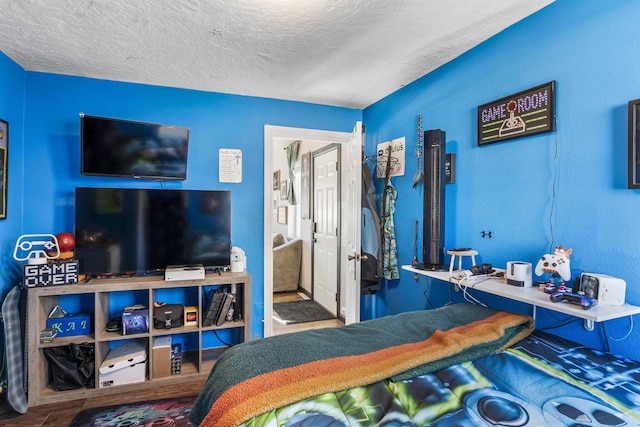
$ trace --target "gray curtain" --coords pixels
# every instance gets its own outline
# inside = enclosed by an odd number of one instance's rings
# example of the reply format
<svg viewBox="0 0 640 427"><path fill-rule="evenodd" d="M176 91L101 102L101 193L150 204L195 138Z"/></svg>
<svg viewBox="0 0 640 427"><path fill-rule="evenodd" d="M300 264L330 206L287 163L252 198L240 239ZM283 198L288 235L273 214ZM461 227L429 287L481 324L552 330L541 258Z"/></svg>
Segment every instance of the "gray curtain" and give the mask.
<svg viewBox="0 0 640 427"><path fill-rule="evenodd" d="M290 205L295 205L297 204L293 183L294 185L295 176L294 172L295 164L297 158L299 146L301 142L300 140L296 140L289 145L285 148L287 157L288 167L289 165L288 201Z"/></svg>

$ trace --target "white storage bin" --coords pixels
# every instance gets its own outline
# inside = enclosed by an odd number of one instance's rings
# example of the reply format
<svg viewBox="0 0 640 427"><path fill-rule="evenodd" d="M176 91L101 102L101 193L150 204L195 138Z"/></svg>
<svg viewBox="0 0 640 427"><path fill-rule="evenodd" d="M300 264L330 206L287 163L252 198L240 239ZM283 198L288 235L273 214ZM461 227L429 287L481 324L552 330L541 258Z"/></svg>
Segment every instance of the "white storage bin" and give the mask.
<svg viewBox="0 0 640 427"><path fill-rule="evenodd" d="M112 348L109 352L99 368L99 388L141 382L145 381L146 377L147 355L147 348L146 344L137 340L132 340Z"/></svg>

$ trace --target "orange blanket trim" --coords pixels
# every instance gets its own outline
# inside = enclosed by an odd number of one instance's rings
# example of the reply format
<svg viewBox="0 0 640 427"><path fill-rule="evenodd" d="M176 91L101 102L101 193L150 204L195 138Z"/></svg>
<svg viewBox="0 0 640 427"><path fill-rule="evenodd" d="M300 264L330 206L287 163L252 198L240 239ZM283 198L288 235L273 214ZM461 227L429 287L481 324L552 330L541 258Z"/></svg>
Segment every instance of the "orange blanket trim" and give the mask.
<svg viewBox="0 0 640 427"><path fill-rule="evenodd" d="M530 327L515 335L504 347L507 347L528 335L534 328L530 317L506 312L499 312L487 318L445 331L437 331L424 341L391 347L364 354L338 357L316 361L275 371L254 377L226 390L217 400L201 424L204 427L226 427L238 425L256 416L306 398L368 384L385 379L416 367L452 356L465 349L501 338L507 328L529 323Z"/></svg>

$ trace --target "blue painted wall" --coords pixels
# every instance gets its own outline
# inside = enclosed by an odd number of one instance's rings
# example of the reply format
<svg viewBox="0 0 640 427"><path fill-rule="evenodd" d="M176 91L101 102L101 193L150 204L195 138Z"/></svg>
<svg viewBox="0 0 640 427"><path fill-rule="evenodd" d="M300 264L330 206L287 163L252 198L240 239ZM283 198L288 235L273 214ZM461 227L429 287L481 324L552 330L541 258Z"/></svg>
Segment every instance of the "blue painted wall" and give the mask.
<svg viewBox="0 0 640 427"><path fill-rule="evenodd" d="M9 123L9 147L7 185L7 218L0 220L0 297L4 297L13 284L18 283L22 275L19 265L13 260L13 248L17 238L22 234L23 215L23 184L22 180L24 164L23 159L23 127L25 76L24 70L0 51L0 109L0 118Z"/></svg>
<svg viewBox="0 0 640 427"><path fill-rule="evenodd" d="M162 182L117 178L84 177L80 175L79 113L183 126L190 128L190 139L187 181L181 182L166 182L166 188L232 190L232 243L244 249L248 260L247 270L252 274L252 335L262 335L263 299L263 259L262 240L254 237L263 235L263 200L264 124L343 131L351 131L355 122L362 119L362 112L357 110L285 101L178 89L39 73L26 72L24 143L16 136L16 148L24 151L24 175L18 168L11 180L24 182L24 212L16 211L15 216L23 216L23 225L19 231L26 233L54 233L73 230L74 190L75 186L162 188ZM242 149L243 155L243 179L241 184L218 183L218 148ZM6 241L3 233L3 244L7 246L15 244L15 238Z"/></svg>
<svg viewBox="0 0 640 427"><path fill-rule="evenodd" d="M413 254L414 221L419 218L422 225L422 192L412 189L412 177L416 170L414 152L417 138L417 115L423 115L423 129L441 128L447 133L447 152L457 154L456 184L446 185L446 247L472 247L478 250L482 261L501 267L513 259L536 263L540 256L560 244L572 249L571 266L575 275L582 271L602 273L623 278L627 283L627 302L640 306L640 223L640 192L626 188L627 158L627 102L640 97L640 40L637 36L637 18L640 14L640 2L629 0L606 2L594 0L558 0L545 9L497 35L471 51L366 109L363 117L367 127L367 154L373 154L377 143L403 136L407 138L407 171L404 177L393 178L398 191L395 219L401 264L410 264ZM552 80L557 81L557 132L477 147L477 106ZM378 298L378 315L428 307L430 302L422 295L427 287L424 277L416 283L412 274L403 271L400 280L389 282ZM605 345L602 330L587 333L577 321L554 332L601 348ZM609 340L613 351L640 359L640 329L635 327L627 339L620 341ZM606 335L622 339L631 329L630 318L606 322ZM449 300L448 290L442 282L432 282L427 296L437 306ZM539 319L539 326L559 326L572 318L543 311ZM482 300L501 307L527 311L529 307L480 294ZM492 238L482 238L481 231L492 231Z"/></svg>
<svg viewBox="0 0 640 427"><path fill-rule="evenodd" d="M151 187L161 184L79 176L79 112L188 126L191 130L189 177L184 183L167 183L168 188L232 189L234 222L232 232L234 243L246 250L254 281L252 334L260 334L262 311L262 242L252 237L263 234L262 201L254 196L263 192L263 124L350 131L355 120L365 119L367 154L373 154L377 143L405 135L408 144L407 175L393 179L398 191L396 218L400 263L409 264L413 255L414 220L422 217L422 191L412 189L417 114L423 114L423 129L440 128L447 132L447 151L458 154L456 183L446 187L446 247L470 246L480 251L482 261L503 267L509 259L536 262L539 256L558 244L573 248L572 266L575 271L601 272L624 278L628 284L627 301L640 306L638 259L640 193L626 189L627 101L640 98L640 40L635 35L640 6L637 1L557 0L554 4L510 28L475 49L362 111L307 104L26 72L5 56L0 54L0 116L11 123L9 219L0 221L1 288L3 295L18 278L10 255L17 235L28 232L58 232L72 228L72 190L77 185ZM552 80L557 82L557 132L477 148L476 106ZM376 298L378 315L428 307L425 279L416 282L412 275L402 271L400 280L388 283ZM219 147L241 148L244 155L244 175L242 184L217 183L217 151ZM578 322L554 331L597 347L604 347L602 329L586 333ZM639 359L640 332L635 329L621 342L610 341L612 350ZM621 339L630 329L629 319L606 322L606 334ZM434 306L448 302L449 293L433 283L427 293ZM572 319L542 311L539 320L542 326L558 325ZM482 296L486 303L527 312L527 306ZM364 301L364 318L371 316L369 301ZM481 231L492 231L492 239L482 238Z"/></svg>

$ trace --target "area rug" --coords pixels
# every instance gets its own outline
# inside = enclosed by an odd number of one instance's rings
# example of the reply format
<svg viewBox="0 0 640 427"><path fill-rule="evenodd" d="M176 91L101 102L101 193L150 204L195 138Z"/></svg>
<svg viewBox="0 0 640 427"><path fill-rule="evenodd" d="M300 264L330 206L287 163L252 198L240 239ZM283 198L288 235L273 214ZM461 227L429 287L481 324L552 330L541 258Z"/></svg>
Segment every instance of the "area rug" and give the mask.
<svg viewBox="0 0 640 427"><path fill-rule="evenodd" d="M335 317L320 305L312 300L295 300L297 301L279 302L273 304L273 309L282 321L287 324L302 323L333 319Z"/></svg>
<svg viewBox="0 0 640 427"><path fill-rule="evenodd" d="M68 427L83 427L87 426L114 427L157 426L189 427L189 414L197 396L175 398L148 401L119 405L86 409L78 413Z"/></svg>

